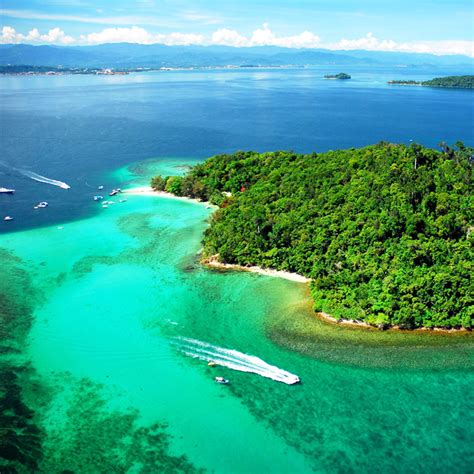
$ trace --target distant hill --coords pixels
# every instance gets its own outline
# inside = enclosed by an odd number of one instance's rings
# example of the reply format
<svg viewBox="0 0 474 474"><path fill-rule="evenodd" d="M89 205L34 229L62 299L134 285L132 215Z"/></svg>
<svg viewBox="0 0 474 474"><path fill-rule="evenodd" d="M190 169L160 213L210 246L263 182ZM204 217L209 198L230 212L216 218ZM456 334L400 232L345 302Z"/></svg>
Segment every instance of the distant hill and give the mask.
<svg viewBox="0 0 474 474"><path fill-rule="evenodd" d="M160 44L147 45L127 43L116 43L91 46L50 46L46 45L36 46L23 44L15 45L0 45L0 65L21 65L58 67L131 68L146 67L150 68L169 67L196 67L233 65L268 66L278 66L291 65L295 66L316 65L405 65L459 66L474 67L474 59L466 56L437 56L426 54L418 54L366 51L333 51L317 49L296 49L268 46L261 47L241 48L222 46L168 46Z"/></svg>

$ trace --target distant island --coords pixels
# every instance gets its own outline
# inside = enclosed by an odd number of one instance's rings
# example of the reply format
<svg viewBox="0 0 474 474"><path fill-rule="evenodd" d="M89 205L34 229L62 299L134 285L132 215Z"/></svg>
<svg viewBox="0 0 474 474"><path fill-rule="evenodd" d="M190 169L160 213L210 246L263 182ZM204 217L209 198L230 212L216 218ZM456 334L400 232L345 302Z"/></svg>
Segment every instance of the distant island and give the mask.
<svg viewBox="0 0 474 474"><path fill-rule="evenodd" d="M470 89L474 88L474 75L466 75L462 76L451 76L436 78L426 81L404 80L393 80L388 82L388 84L397 85L412 85L433 87L444 88L459 88Z"/></svg>
<svg viewBox="0 0 474 474"><path fill-rule="evenodd" d="M351 77L349 74L343 73L337 73L339 74L331 75L325 75L324 78L327 79L335 79L344 80L351 79Z"/></svg>
<svg viewBox="0 0 474 474"><path fill-rule="evenodd" d="M445 145L438 151L421 146L384 143L357 149L340 150L305 155L282 151L265 153L245 152L215 156L194 167L183 177L153 177L151 185L155 189L210 202L220 207L212 216L203 241L203 257L214 262L269 268L297 273L311 279L311 289L315 310L338 320L361 322L381 328L472 328L473 316L471 281L473 270L472 240L474 236L472 200L472 158L474 150L458 142L455 148Z"/></svg>

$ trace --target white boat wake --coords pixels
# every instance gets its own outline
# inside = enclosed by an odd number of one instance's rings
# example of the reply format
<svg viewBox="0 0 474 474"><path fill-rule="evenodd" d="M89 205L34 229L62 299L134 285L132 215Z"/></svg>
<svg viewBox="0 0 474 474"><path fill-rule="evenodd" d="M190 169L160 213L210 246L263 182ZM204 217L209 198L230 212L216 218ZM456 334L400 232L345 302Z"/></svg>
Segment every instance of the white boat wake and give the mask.
<svg viewBox="0 0 474 474"><path fill-rule="evenodd" d="M63 189L70 189L70 187L67 183L57 180L45 177L33 172L25 170L17 169L17 171L21 173L21 174L34 180L43 183L52 185L57 186Z"/></svg>
<svg viewBox="0 0 474 474"><path fill-rule="evenodd" d="M206 361L235 370L245 372L254 373L267 378L290 385L300 382L299 377L289 372L267 363L258 357L240 352L235 350L222 348L205 342L193 339L178 337L176 339L180 351L191 357Z"/></svg>
<svg viewBox="0 0 474 474"><path fill-rule="evenodd" d="M0 165L7 169L12 170L35 181L56 186L65 189L70 189L70 187L67 183L57 180L49 178L28 170L21 169L11 166L4 162L0 160Z"/></svg>

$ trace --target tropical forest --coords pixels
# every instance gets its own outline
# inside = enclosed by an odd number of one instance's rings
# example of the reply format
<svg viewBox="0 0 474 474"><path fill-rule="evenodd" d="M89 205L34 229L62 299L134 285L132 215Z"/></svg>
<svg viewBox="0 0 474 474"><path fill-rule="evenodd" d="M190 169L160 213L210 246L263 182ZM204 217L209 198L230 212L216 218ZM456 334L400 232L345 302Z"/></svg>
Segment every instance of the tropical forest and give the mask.
<svg viewBox="0 0 474 474"><path fill-rule="evenodd" d="M382 142L371 146L306 154L283 151L262 153L245 151L215 156L195 166L183 177L154 177L151 184L154 189L211 202L219 207L211 216L203 241L204 257L244 266L255 265L298 273L310 278L315 311L325 313L337 319L364 322L382 329L394 326L404 329L425 328L471 328L473 321L473 212L472 181L473 149L458 142L452 147L441 142L439 151L416 144L407 145Z"/></svg>

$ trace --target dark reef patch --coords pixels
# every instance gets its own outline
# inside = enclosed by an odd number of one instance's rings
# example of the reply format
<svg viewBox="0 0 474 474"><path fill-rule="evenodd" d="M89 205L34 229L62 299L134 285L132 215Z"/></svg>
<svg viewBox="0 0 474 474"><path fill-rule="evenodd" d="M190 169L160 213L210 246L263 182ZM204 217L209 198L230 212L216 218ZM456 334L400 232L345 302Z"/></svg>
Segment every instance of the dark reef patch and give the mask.
<svg viewBox="0 0 474 474"><path fill-rule="evenodd" d="M135 472L150 473L154 472L173 473L198 473L204 471L193 466L185 456L174 456L169 454L170 436L166 432L166 424L156 423L150 426L138 426L138 412L133 409L120 411L109 406L103 392L103 387L86 379L76 381L67 376L64 392L57 395L55 405L50 408L54 413L55 424L48 430L48 437L44 445L45 455L40 467L43 472L111 472L124 473L133 468Z"/></svg>
<svg viewBox="0 0 474 474"><path fill-rule="evenodd" d="M22 355L26 337L31 326L33 308L39 300L39 293L33 288L29 271L21 260L7 251L0 249L0 259L2 266L2 272L9 277L0 279L0 439L0 472L36 471L42 456L41 444L43 437L43 433L36 423L35 412L24 399L24 388L34 376L34 372Z"/></svg>

